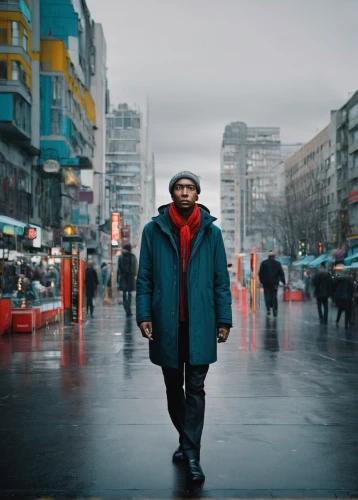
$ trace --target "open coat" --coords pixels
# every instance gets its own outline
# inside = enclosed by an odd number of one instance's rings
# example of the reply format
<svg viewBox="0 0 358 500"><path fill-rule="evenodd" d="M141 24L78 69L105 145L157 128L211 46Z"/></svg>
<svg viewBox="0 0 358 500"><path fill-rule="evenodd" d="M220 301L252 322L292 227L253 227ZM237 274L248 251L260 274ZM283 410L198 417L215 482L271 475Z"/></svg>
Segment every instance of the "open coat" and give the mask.
<svg viewBox="0 0 358 500"><path fill-rule="evenodd" d="M146 225L143 231L136 291L136 312L138 325L145 321L151 321L153 325L153 341L149 342L150 358L153 363L161 366L178 368L178 358L179 303L180 299L181 270L178 246L174 237L167 206L159 208L159 215ZM212 364L217 360L217 325L232 325L231 298L230 283L225 252L221 230L213 224L216 219L210 215L205 207L201 207L201 222L199 230L193 241L188 271L188 285L187 296L189 323L189 339L190 365Z"/></svg>

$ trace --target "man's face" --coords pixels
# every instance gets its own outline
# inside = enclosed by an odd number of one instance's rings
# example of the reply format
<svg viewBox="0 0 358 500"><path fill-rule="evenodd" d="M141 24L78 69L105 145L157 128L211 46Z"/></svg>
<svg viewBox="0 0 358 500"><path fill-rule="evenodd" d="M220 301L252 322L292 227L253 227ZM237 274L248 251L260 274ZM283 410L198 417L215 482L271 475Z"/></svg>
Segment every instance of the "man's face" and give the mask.
<svg viewBox="0 0 358 500"><path fill-rule="evenodd" d="M198 198L198 195L195 184L192 180L183 178L177 181L173 188L172 197L174 203L177 208L183 210L189 210L193 208Z"/></svg>

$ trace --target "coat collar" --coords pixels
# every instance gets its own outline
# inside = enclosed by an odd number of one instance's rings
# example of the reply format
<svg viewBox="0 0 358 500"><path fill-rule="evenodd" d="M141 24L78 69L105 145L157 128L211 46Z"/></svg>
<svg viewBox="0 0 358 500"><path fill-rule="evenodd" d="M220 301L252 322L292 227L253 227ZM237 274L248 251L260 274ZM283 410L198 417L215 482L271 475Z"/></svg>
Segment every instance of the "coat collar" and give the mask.
<svg viewBox="0 0 358 500"><path fill-rule="evenodd" d="M162 206L158 208L159 215L151 219L160 226L163 231L167 233L171 233L171 225L168 211L169 207L169 204ZM201 214L201 219L199 232L203 231L205 228L218 219L210 215L210 212L204 205L198 204L200 208Z"/></svg>

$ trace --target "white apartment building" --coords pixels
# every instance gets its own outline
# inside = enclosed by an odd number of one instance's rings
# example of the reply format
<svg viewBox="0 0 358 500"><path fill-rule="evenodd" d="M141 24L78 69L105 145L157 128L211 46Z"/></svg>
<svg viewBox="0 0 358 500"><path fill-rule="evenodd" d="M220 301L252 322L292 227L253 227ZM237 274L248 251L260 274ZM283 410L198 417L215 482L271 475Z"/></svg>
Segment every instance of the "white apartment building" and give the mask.
<svg viewBox="0 0 358 500"><path fill-rule="evenodd" d="M150 146L148 124L144 123L143 114L137 109L133 109L123 102L107 116L106 139L106 180L109 199L109 212L116 211L120 213L122 234L127 236L122 241L122 245L130 242L135 249L139 249L141 235L144 224L154 215L155 199L155 172L154 157Z"/></svg>
<svg viewBox="0 0 358 500"><path fill-rule="evenodd" d="M244 122L234 122L227 126L224 133L221 151L221 209L222 231L228 259L231 260L236 254L253 247L261 247L270 243L265 240L265 229L257 214L262 210L267 194L277 191L281 169L281 152L280 131L279 127L248 127Z"/></svg>

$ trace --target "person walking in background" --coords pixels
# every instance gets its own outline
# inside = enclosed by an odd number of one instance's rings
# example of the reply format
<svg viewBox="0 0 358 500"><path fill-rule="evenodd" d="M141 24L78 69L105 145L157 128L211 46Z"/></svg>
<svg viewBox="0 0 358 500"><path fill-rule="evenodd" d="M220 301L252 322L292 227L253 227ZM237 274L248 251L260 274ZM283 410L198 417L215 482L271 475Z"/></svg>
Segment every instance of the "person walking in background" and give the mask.
<svg viewBox="0 0 358 500"><path fill-rule="evenodd" d="M281 263L275 260L275 253L271 251L268 256L268 258L261 263L259 271L259 279L264 289L265 303L268 317L271 313L271 307L273 310L273 315L277 318L278 308L277 293L280 280L285 287L286 283L283 269Z"/></svg>
<svg viewBox="0 0 358 500"><path fill-rule="evenodd" d="M135 289L137 272L138 268L138 264L136 256L131 252L132 248L130 244L125 244L122 253L119 257L118 262L117 277L118 289L123 292L123 306L126 312L126 316L128 317L132 316L131 308L132 300L132 293Z"/></svg>
<svg viewBox="0 0 358 500"><path fill-rule="evenodd" d="M326 325L327 325L328 321L328 300L331 293L331 275L326 270L325 265L323 262L319 267L319 268L315 277L314 278L313 283L315 291L315 294L320 323ZM322 314L322 307L323 306L324 311Z"/></svg>
<svg viewBox="0 0 358 500"><path fill-rule="evenodd" d="M87 315L89 310L92 318L93 317L94 307L94 300L96 292L97 287L99 284L97 273L93 267L93 261L88 261L86 270L85 279L86 294L87 302Z"/></svg>
<svg viewBox="0 0 358 500"><path fill-rule="evenodd" d="M304 272L304 288L305 300L310 301L311 299L311 293L312 279L310 273L308 266Z"/></svg>
<svg viewBox="0 0 358 500"><path fill-rule="evenodd" d="M352 307L353 303L354 287L354 283L352 279L348 276L340 276L335 280L334 291L334 299L338 309L337 314L336 323L336 327L338 328L342 312L345 312L345 328L348 329L351 324Z"/></svg>
<svg viewBox="0 0 358 500"><path fill-rule="evenodd" d="M214 223L215 219L204 206L197 204L200 187L200 180L194 173L184 171L171 178L169 189L173 203L159 208L159 215L145 226L142 238L136 296L137 310L137 322L143 337L149 340L150 360L162 368L167 394L168 409L171 419L179 434L179 447L172 456L174 461L185 461L187 465L187 477L190 482L203 482L205 477L200 464L200 452L205 410L205 398L204 383L210 364L217 360L217 343L226 342L232 325L231 298L230 284L223 239L220 229Z"/></svg>
<svg viewBox="0 0 358 500"><path fill-rule="evenodd" d="M110 278L110 271L108 263L104 262L103 262L101 266L100 276L102 293L103 293L103 297L105 302L109 302L110 301L109 296L109 289L108 285Z"/></svg>

